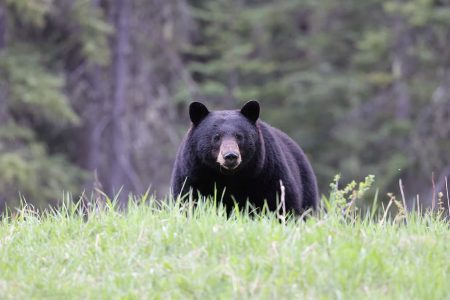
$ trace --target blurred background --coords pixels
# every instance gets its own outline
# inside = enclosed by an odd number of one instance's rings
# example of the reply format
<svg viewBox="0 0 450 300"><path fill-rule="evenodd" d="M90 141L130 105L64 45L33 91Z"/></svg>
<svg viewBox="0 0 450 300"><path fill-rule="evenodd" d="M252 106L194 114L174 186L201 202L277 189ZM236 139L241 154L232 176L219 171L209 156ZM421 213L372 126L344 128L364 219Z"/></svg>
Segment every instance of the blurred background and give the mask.
<svg viewBox="0 0 450 300"><path fill-rule="evenodd" d="M262 119L285 131L299 143L308 155L318 176L321 192L325 194L335 174L340 173L344 182L374 174L381 199L385 199L387 192L399 193L398 179L402 178L407 200L414 199L418 193L424 203L431 201L433 192L445 191L445 179L450 172L450 0L280 0L0 0L0 208L18 205L20 194L29 202L41 207L61 201L63 190L77 195L97 187L111 195L123 186L124 192L142 193L149 188L160 197L168 194L171 169L177 148L189 125L187 108L191 100L203 101L211 109L238 108L249 99L259 100L262 106Z"/></svg>

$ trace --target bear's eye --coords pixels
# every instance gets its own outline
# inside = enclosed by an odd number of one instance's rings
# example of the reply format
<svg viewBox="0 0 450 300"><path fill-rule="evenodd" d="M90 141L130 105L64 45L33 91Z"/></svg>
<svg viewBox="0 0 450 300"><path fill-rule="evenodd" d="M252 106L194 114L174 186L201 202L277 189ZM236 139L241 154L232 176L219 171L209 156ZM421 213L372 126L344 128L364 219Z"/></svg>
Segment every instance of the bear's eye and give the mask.
<svg viewBox="0 0 450 300"><path fill-rule="evenodd" d="M243 137L242 134L237 133L236 132L235 137L237 141L242 141Z"/></svg>
<svg viewBox="0 0 450 300"><path fill-rule="evenodd" d="M220 135L219 134L215 134L213 137L213 141L216 142L218 142L220 139Z"/></svg>

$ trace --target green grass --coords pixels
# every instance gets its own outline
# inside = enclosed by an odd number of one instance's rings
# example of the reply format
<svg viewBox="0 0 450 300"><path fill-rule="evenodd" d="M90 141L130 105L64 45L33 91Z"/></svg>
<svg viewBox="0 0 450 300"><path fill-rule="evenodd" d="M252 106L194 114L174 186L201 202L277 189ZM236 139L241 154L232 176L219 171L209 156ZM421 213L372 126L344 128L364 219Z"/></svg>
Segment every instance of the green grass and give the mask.
<svg viewBox="0 0 450 300"><path fill-rule="evenodd" d="M91 211L88 218L78 215L74 206L64 207L53 213L37 214L27 208L0 221L0 299L54 298L59 299L241 299L249 298L266 299L362 299L449 299L450 267L450 237L449 224L441 218L429 214L422 216L411 214L406 218L393 220L378 214L374 217L361 217L353 211L344 214L337 198L326 212L304 221L280 223L276 216L268 214L252 218L240 213L227 219L222 211L208 205L201 205L195 210L183 208L176 204L159 209L151 205L131 205L126 213L107 207L96 212Z"/></svg>

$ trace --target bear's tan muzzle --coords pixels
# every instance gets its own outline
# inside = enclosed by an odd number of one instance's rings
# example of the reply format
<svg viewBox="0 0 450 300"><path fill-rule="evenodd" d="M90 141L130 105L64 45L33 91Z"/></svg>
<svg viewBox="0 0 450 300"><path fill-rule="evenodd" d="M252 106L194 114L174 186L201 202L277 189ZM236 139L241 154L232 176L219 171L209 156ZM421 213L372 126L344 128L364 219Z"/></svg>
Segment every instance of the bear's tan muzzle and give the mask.
<svg viewBox="0 0 450 300"><path fill-rule="evenodd" d="M217 162L223 167L229 170L231 170L237 168L241 162L241 157L238 144L237 143L234 138L225 138L224 140L223 138L221 145L220 144L219 154L217 158Z"/></svg>

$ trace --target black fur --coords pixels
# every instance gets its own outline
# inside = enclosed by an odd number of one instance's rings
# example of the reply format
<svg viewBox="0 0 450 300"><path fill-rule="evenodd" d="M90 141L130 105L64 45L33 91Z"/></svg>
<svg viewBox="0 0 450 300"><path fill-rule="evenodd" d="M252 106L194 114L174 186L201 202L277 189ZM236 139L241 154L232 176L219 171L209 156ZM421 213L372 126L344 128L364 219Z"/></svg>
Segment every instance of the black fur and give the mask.
<svg viewBox="0 0 450 300"><path fill-rule="evenodd" d="M255 101L250 101L240 110L215 111L209 112L205 106L197 101L190 105L190 116L193 123L181 144L177 155L172 174L172 192L176 195L188 193L190 188L204 195L212 195L217 187L217 195L221 196L225 187L224 196L222 200L227 208L233 207L235 200L240 207L245 207L247 199L254 206L260 209L266 200L269 209L275 211L280 194L280 179L285 187L285 199L286 209L300 214L309 209L317 209L319 199L316 178L308 159L298 145L283 132L258 119L259 115L259 104ZM235 138L239 146L242 162L235 170L227 170L220 167L216 160L222 137L231 137Z"/></svg>

